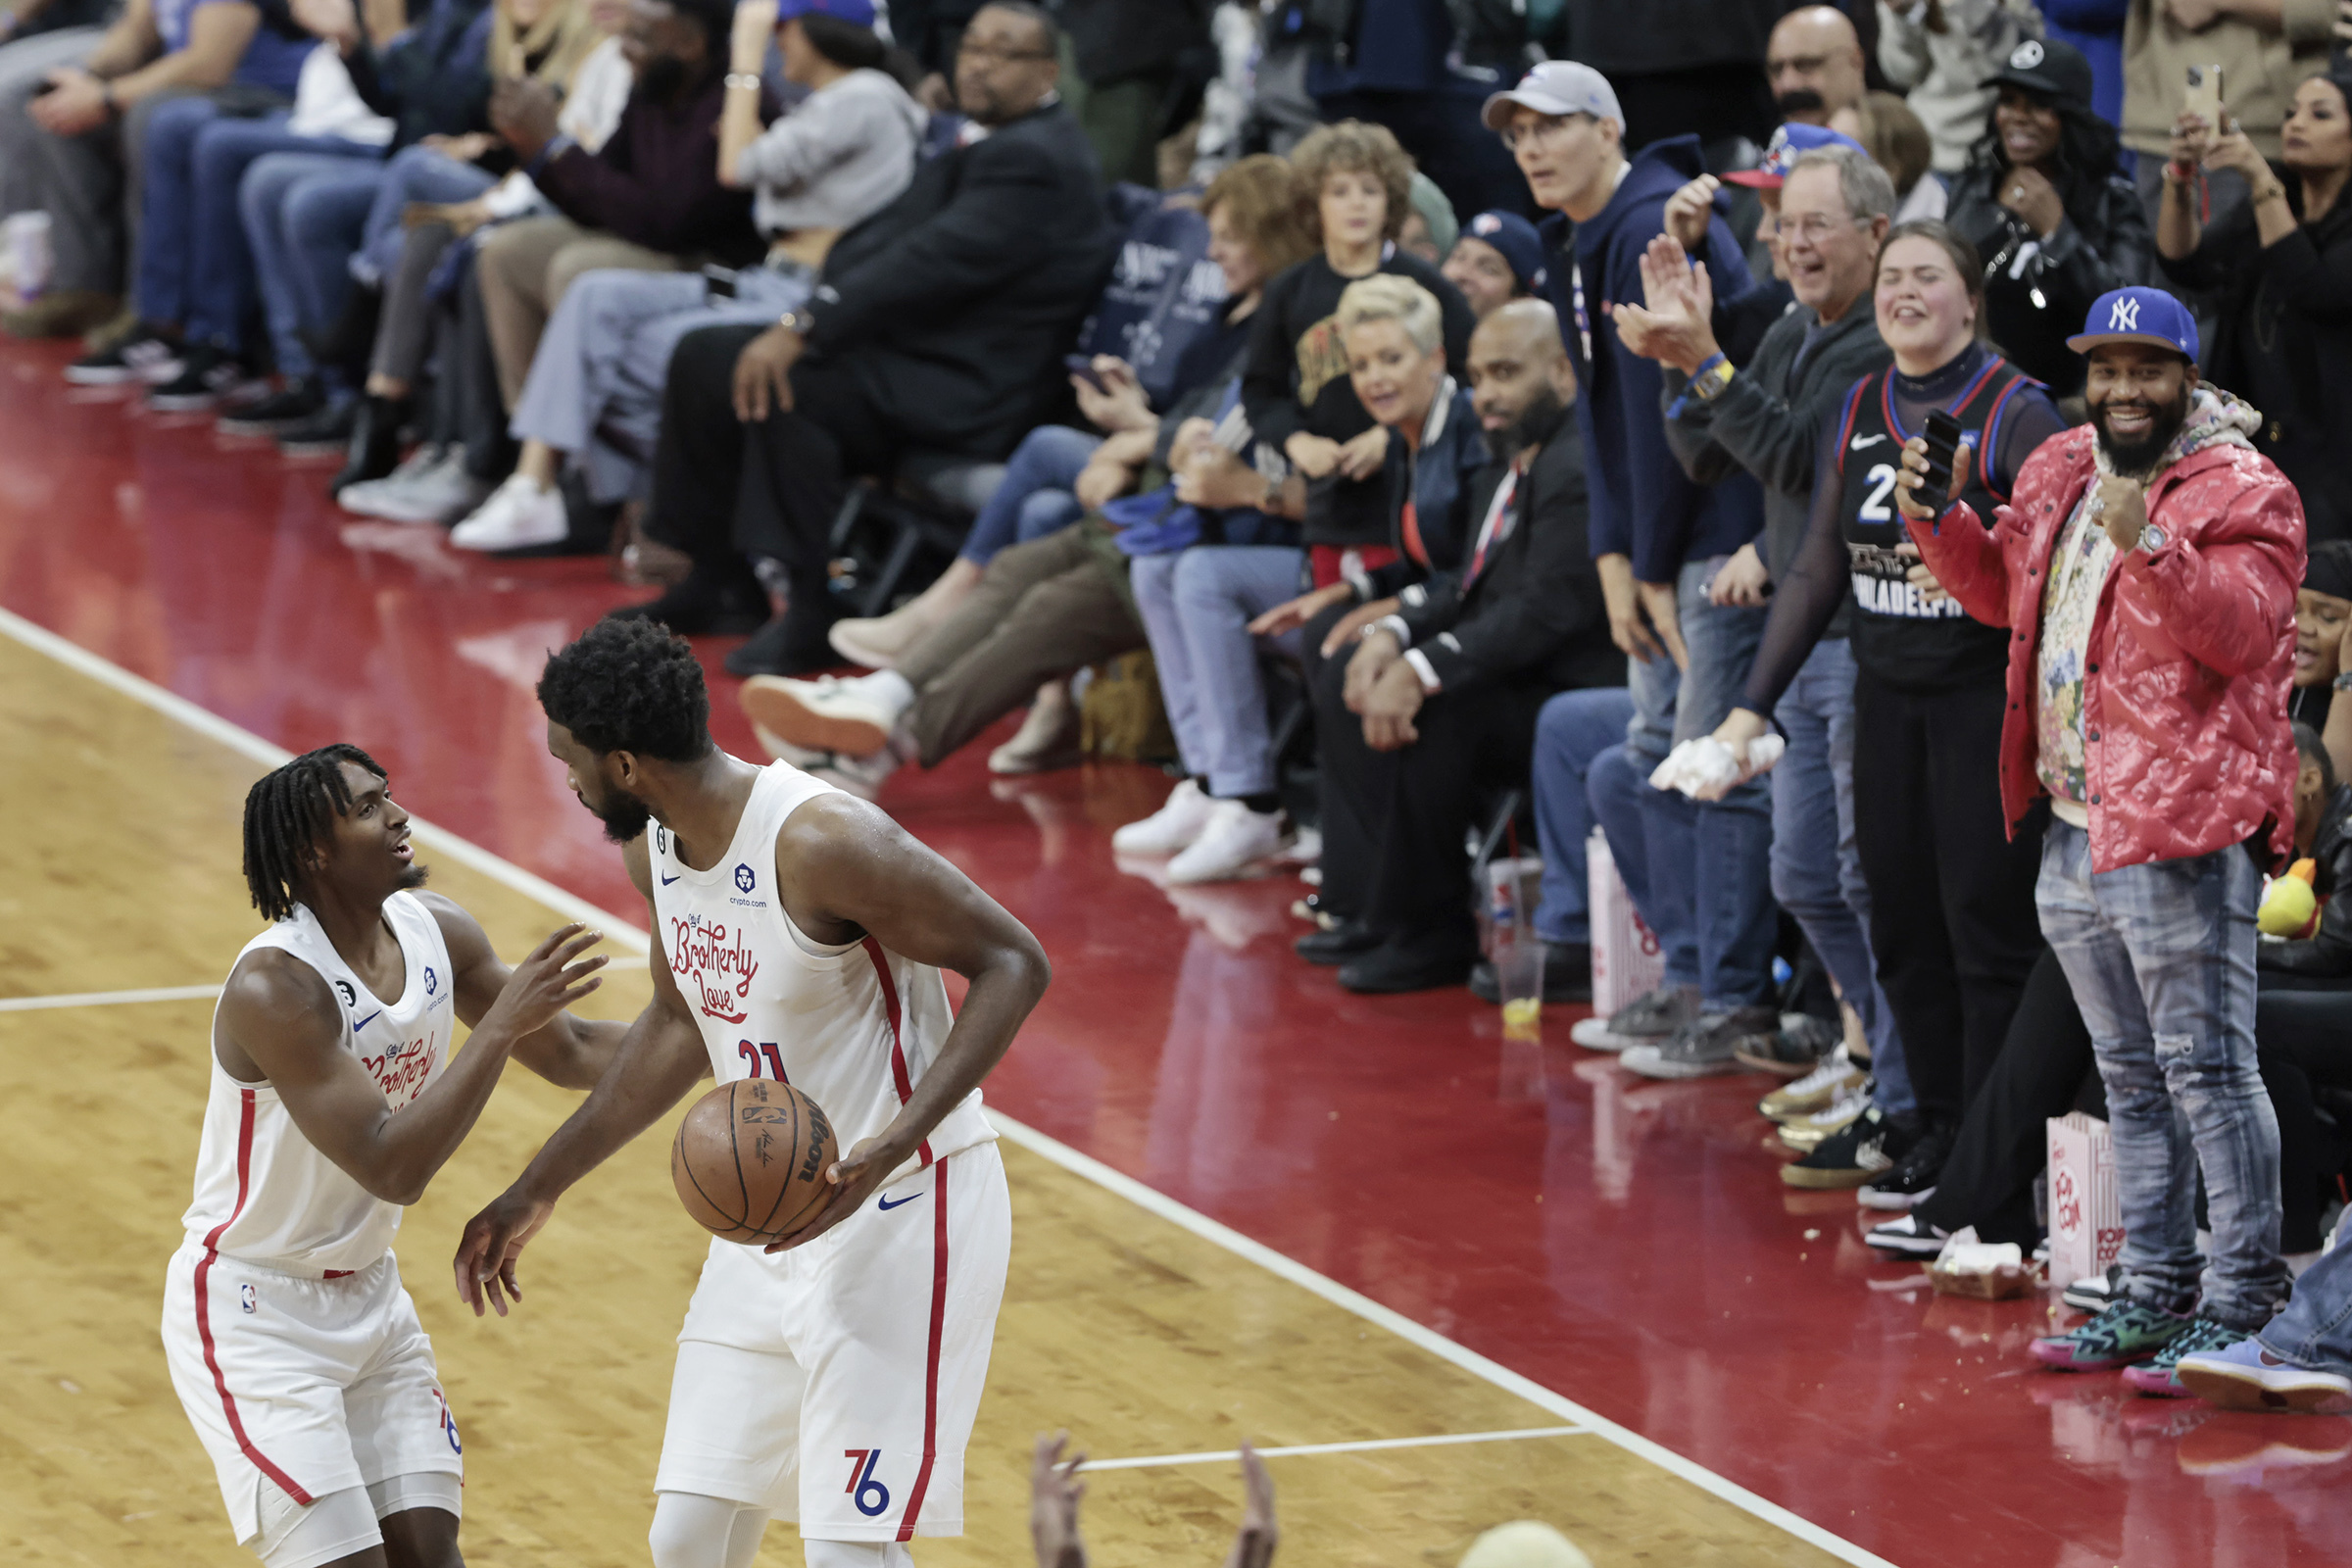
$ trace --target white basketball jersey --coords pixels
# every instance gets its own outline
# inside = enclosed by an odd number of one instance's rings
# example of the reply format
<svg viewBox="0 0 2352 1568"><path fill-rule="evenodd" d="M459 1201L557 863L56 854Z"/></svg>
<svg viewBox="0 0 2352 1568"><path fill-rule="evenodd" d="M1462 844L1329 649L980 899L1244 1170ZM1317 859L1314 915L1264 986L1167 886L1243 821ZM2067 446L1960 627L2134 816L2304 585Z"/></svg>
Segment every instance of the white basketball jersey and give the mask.
<svg viewBox="0 0 2352 1568"><path fill-rule="evenodd" d="M309 1143L269 1082L243 1084L228 1075L209 1049L213 1070L191 1206L182 1220L190 1240L209 1250L292 1273L358 1271L385 1254L401 1220L402 1207L374 1197ZM396 1110L412 1102L442 1070L448 1058L455 1016L451 962L437 921L419 900L397 892L384 903L383 916L399 943L406 974L402 995L389 1004L373 995L342 959L311 910L297 903L292 915L255 937L240 955L276 948L311 965L331 986L342 1013L342 1048L355 1055Z"/></svg>
<svg viewBox="0 0 2352 1568"><path fill-rule="evenodd" d="M939 970L888 952L873 938L839 947L817 944L797 928L783 908L774 886L777 832L796 808L834 788L779 760L762 770L725 854L707 871L684 865L666 829L656 823L650 841L658 940L703 1034L719 1084L757 1076L790 1083L813 1099L830 1119L843 1152L887 1129L931 1065L954 1019ZM976 1090L944 1118L911 1160L894 1178L994 1138Z"/></svg>

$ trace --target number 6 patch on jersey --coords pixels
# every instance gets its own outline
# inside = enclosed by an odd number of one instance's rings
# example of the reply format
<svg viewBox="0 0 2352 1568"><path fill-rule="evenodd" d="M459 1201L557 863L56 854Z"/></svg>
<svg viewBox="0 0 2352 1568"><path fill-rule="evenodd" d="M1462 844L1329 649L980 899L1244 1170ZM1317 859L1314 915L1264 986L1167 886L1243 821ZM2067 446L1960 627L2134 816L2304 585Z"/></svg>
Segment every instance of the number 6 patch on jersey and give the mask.
<svg viewBox="0 0 2352 1568"><path fill-rule="evenodd" d="M844 1491L851 1494L859 1512L869 1517L879 1516L890 1507L891 1495L886 1486L873 1477L882 1455L882 1449L845 1449L845 1455L851 1462L850 1480Z"/></svg>

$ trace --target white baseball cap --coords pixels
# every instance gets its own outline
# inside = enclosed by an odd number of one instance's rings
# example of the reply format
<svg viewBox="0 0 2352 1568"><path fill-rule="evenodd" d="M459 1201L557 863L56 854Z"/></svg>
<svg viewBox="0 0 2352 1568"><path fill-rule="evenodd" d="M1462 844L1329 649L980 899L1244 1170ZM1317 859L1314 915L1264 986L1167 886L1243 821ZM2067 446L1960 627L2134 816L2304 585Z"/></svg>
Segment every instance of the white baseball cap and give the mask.
<svg viewBox="0 0 2352 1568"><path fill-rule="evenodd" d="M1589 66L1573 61L1544 61L1531 68L1514 87L1487 98L1481 118L1489 129L1499 131L1508 126L1511 106L1523 106L1551 117L1581 113L1617 122L1622 129L1624 118L1616 93L1602 74Z"/></svg>

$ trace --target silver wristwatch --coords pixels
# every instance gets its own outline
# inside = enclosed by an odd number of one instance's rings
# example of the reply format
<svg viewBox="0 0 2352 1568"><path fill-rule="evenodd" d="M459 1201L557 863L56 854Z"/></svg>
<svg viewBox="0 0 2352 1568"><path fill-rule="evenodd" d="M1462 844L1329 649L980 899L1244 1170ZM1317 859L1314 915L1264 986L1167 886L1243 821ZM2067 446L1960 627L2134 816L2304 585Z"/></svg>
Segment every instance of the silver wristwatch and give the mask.
<svg viewBox="0 0 2352 1568"><path fill-rule="evenodd" d="M2168 541L2168 535L2156 524L2150 522L2144 524L2134 542L2134 547L2142 553L2152 554L2162 549Z"/></svg>
<svg viewBox="0 0 2352 1568"><path fill-rule="evenodd" d="M780 316L777 324L805 339L809 336L815 323L812 314L804 308L797 308Z"/></svg>

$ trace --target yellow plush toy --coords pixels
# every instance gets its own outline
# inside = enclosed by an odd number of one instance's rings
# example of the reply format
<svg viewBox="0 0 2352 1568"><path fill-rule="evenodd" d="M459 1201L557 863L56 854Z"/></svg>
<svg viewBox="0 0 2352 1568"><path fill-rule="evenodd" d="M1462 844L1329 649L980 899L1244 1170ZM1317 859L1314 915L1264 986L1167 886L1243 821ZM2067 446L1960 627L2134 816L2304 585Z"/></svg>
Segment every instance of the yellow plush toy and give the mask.
<svg viewBox="0 0 2352 1568"><path fill-rule="evenodd" d="M2271 880L2258 909L2258 930L2267 935L2295 940L2311 939L2319 927L2320 905L2313 885L2317 864L2311 858L2297 860L2285 874Z"/></svg>

